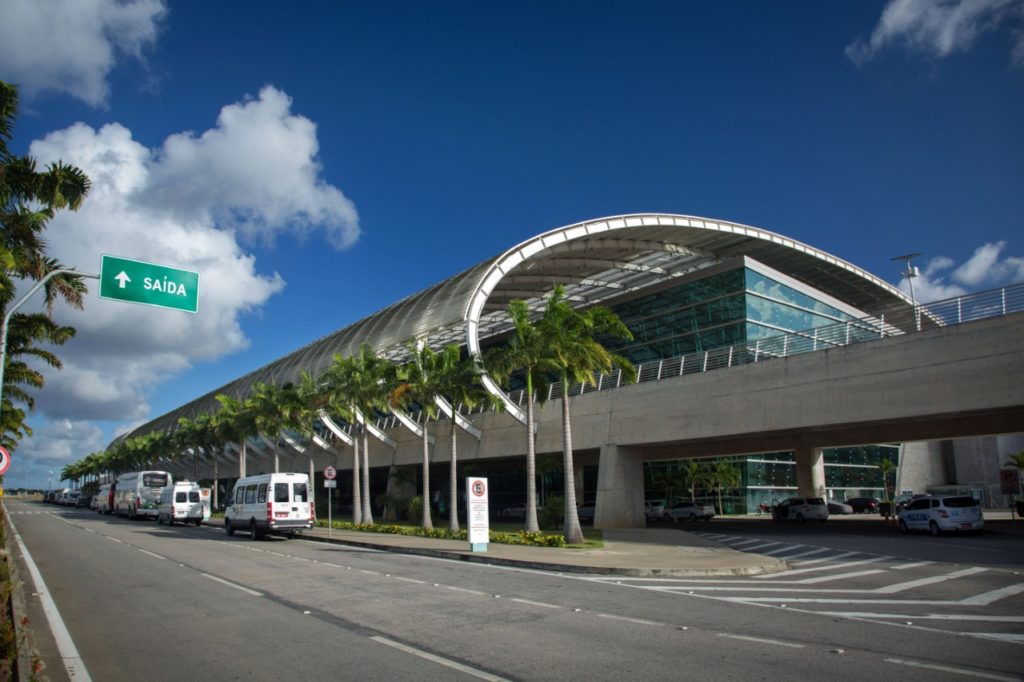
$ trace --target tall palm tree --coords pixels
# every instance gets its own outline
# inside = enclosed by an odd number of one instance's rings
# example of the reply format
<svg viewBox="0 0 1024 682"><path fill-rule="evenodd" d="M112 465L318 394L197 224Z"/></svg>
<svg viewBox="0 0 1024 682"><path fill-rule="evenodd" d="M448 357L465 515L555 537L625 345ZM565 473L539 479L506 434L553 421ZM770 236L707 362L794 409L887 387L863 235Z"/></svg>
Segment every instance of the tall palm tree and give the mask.
<svg viewBox="0 0 1024 682"><path fill-rule="evenodd" d="M357 424L357 409L350 392L349 381L355 370L353 358L335 354L332 363L321 377L319 383L322 387L321 399L325 410L332 415L340 415L353 426L352 494L352 502L353 524L359 525L363 522L360 465L360 443L358 431L354 428Z"/></svg>
<svg viewBox="0 0 1024 682"><path fill-rule="evenodd" d="M897 466L889 459L884 459L879 464L879 468L882 475L883 491L883 501L887 502L891 499L889 483L891 475L896 471Z"/></svg>
<svg viewBox="0 0 1024 682"><path fill-rule="evenodd" d="M0 318L14 301L17 280L39 281L52 271L64 268L59 262L46 255L46 244L43 234L49 221L60 210L78 210L89 191L90 180L79 168L57 161L40 172L33 157L12 155L8 145L12 135L18 102L17 88L0 80ZM31 430L24 424L25 411L15 405L14 400L28 404L23 386L41 387L43 378L17 359L22 355L33 355L54 367L61 367L54 354L36 349L34 343L61 344L73 335L73 329L56 325L46 316L16 314L11 316L8 330L11 341L8 346L3 385L3 398L0 402L0 441L11 448ZM45 302L50 311L58 298L73 306L81 309L86 286L80 277L64 274L49 279L44 288Z"/></svg>
<svg viewBox="0 0 1024 682"><path fill-rule="evenodd" d="M598 339L607 338L632 339L632 333L614 312L601 305L582 310L574 309L565 298L564 287L558 285L550 295L542 317L538 324L543 338L547 341L550 360L562 383L561 399L562 413L563 471L565 512L563 531L566 541L571 544L581 544L585 541L579 522L576 504L569 390L572 382L597 384L597 374L610 372L617 367L629 383L636 380L636 369L629 360L608 350Z"/></svg>
<svg viewBox="0 0 1024 682"><path fill-rule="evenodd" d="M719 516L724 514L724 508L722 496L723 489L730 489L738 487L741 481L741 475L739 469L731 463L726 461L716 461L710 467L708 476L710 484L717 491L718 507Z"/></svg>
<svg viewBox="0 0 1024 682"><path fill-rule="evenodd" d="M358 452L354 454L353 481L353 517L355 523L373 524L369 476L369 435L366 424L359 424L359 413L366 420L372 419L378 410L389 410L389 401L395 382L395 367L390 361L377 355L368 344L363 344L354 356L347 358L336 355L334 361L322 377L329 406L359 428L362 439L362 462L358 458ZM357 518L356 510L360 501L362 509Z"/></svg>
<svg viewBox="0 0 1024 682"><path fill-rule="evenodd" d="M215 398L221 405L220 409L214 416L215 427L225 442L234 442L240 445L239 463L239 477L246 476L246 440L257 432L255 413L250 405L243 401L224 394L218 394Z"/></svg>
<svg viewBox="0 0 1024 682"><path fill-rule="evenodd" d="M527 425L526 472L526 531L539 532L537 513L536 476L536 426L534 404L535 396L542 400L547 397L548 374L554 371L547 340L541 330L531 321L529 306L524 300L515 299L508 304L508 313L513 326L513 333L505 343L490 350L485 357L485 365L489 373L504 384L515 374L521 373L525 381Z"/></svg>
<svg viewBox="0 0 1024 682"><path fill-rule="evenodd" d="M683 462L679 471L685 486L689 493L691 502L695 502L695 489L700 486L705 485L708 479L708 469L705 463L693 459L689 459Z"/></svg>
<svg viewBox="0 0 1024 682"><path fill-rule="evenodd" d="M439 374L440 356L426 345L409 342L407 346L411 357L408 362L397 368L397 382L391 394L391 407L404 409L413 403L418 404L424 416L422 427L422 462L421 485L422 507L421 524L423 528L432 528L430 487L429 424L432 418L436 420L437 408L434 399L440 394L441 386L438 380Z"/></svg>

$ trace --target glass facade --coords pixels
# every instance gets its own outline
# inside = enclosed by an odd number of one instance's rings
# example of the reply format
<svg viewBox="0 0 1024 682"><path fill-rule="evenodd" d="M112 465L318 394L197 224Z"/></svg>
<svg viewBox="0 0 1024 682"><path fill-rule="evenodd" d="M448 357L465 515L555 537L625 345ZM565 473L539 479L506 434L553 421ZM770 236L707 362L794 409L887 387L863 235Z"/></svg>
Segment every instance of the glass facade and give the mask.
<svg viewBox="0 0 1024 682"><path fill-rule="evenodd" d="M809 288L802 290L766 274L770 269L763 266L753 269L748 263L738 264L735 268L692 279L669 288L611 306L635 336L631 342L604 340L606 346L637 364L707 351L856 320L864 315L852 315L815 296ZM740 489L722 492L726 513L744 513L756 510L759 504L796 495L795 459L793 453L770 453L752 456L722 458L738 468L741 475ZM882 497L882 481L878 464L884 459L897 460L899 449L890 445L824 449L826 484L830 498L840 501L855 497ZM717 491L701 490L701 501L717 505ZM646 497L662 499L665 493L647 487ZM672 468L678 464L651 463L647 468ZM672 496L689 496L685 490ZM876 330L864 330L868 334L877 335Z"/></svg>
<svg viewBox="0 0 1024 682"><path fill-rule="evenodd" d="M857 319L826 302L749 267L739 266L733 269L692 280L661 291L611 306L635 336L631 342L606 340L606 346L636 363L672 358L734 345L743 345L750 341L836 324Z"/></svg>

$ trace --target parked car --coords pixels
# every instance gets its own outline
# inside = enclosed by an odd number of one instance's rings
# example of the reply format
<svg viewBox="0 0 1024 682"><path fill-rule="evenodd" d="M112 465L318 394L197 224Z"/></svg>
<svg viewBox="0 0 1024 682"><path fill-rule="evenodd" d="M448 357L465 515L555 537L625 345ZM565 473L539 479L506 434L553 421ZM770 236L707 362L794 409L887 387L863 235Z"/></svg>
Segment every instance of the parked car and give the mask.
<svg viewBox="0 0 1024 682"><path fill-rule="evenodd" d="M64 493L61 498L60 503L65 506L77 506L77 503L80 496L80 491L76 490L71 490Z"/></svg>
<svg viewBox="0 0 1024 682"><path fill-rule="evenodd" d="M780 522L784 520L794 520L798 522L803 522L809 520L826 521L829 515L828 506L823 498L809 498L793 497L773 506L772 511L773 517L776 522Z"/></svg>
<svg viewBox="0 0 1024 682"><path fill-rule="evenodd" d="M834 500L828 500L827 504L829 515L845 515L854 513L852 505Z"/></svg>
<svg viewBox="0 0 1024 682"><path fill-rule="evenodd" d="M924 495L910 501L898 515L900 532L906 533L912 530L922 530L930 532L934 537L944 532L961 532L980 531L985 526L980 503L972 496L950 496Z"/></svg>
<svg viewBox="0 0 1024 682"><path fill-rule="evenodd" d="M166 523L172 527L177 520L183 523L194 523L197 527L202 524L204 512L201 497L201 490L197 482L187 481L177 481L173 484L164 488L159 502L157 520L158 524Z"/></svg>
<svg viewBox="0 0 1024 682"><path fill-rule="evenodd" d="M700 505L694 502L688 501L683 501L674 505L669 509L668 514L672 521L676 522L682 520L696 521L698 519L708 521L715 516L715 511L713 506L707 505Z"/></svg>
<svg viewBox="0 0 1024 682"><path fill-rule="evenodd" d="M662 520L665 516L665 506L663 501L659 500L647 500L645 503L645 513L647 520Z"/></svg>
<svg viewBox="0 0 1024 682"><path fill-rule="evenodd" d="M594 502L586 502L577 508L578 519L581 521L587 521L594 522L596 505Z"/></svg>
<svg viewBox="0 0 1024 682"><path fill-rule="evenodd" d="M897 515L901 511L913 500L920 499L927 496L925 493L903 493L893 498L893 506Z"/></svg>
<svg viewBox="0 0 1024 682"><path fill-rule="evenodd" d="M93 497L92 495L80 494L75 503L75 507L91 508Z"/></svg>
<svg viewBox="0 0 1024 682"><path fill-rule="evenodd" d="M315 520L315 513L311 498L308 474L303 473L278 473L262 474L238 479L230 496L224 519L226 535L231 536L236 531L248 530L253 540L263 539L267 534L281 534L291 538L300 530L312 528Z"/></svg>
<svg viewBox="0 0 1024 682"><path fill-rule="evenodd" d="M880 508L879 506L880 502L878 499L861 497L862 498L854 498L846 500L846 504L850 505L853 509L853 513L878 513Z"/></svg>

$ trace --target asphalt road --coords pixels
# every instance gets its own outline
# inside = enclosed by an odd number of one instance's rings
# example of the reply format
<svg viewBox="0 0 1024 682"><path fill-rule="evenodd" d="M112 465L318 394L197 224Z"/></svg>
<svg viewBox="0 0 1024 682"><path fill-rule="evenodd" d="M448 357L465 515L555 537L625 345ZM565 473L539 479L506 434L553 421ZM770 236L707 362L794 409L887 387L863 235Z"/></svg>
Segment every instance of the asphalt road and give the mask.
<svg viewBox="0 0 1024 682"><path fill-rule="evenodd" d="M651 680L660 679L775 680L779 679L858 680L886 677L907 680L1023 679L1024 649L1019 643L936 628L909 627L861 617L844 617L749 599L729 600L730 594L704 590L715 581L635 581L577 576L384 553L299 540L227 538L220 529L159 526L33 503L6 501L10 517L39 568L92 680L375 679ZM53 643L42 630L38 635L51 680L68 679ZM942 573L947 564L931 564L898 572L901 578ZM1020 613L1020 594L1011 591L997 603L1007 613ZM819 577L843 574L842 559L824 559ZM883 576L838 577L824 589ZM29 589L32 622L41 630L34 586ZM999 571L1001 584L1015 585L1008 567ZM713 523L694 529L723 534L724 527ZM764 585L755 594L768 594L779 586Z"/></svg>

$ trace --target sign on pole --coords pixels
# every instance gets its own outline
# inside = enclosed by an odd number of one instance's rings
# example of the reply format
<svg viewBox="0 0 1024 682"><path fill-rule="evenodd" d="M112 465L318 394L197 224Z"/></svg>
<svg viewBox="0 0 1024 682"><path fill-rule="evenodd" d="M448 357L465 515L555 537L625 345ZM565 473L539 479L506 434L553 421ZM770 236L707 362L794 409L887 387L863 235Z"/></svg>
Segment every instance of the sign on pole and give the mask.
<svg viewBox="0 0 1024 682"><path fill-rule="evenodd" d="M2 475L6 472L9 467L11 463L11 457L8 451L4 447L0 446L0 475Z"/></svg>
<svg viewBox="0 0 1024 682"><path fill-rule="evenodd" d="M336 469L332 466L328 465L323 472L325 479L330 480L334 480L336 477ZM333 487L332 485L327 487Z"/></svg>
<svg viewBox="0 0 1024 682"><path fill-rule="evenodd" d="M489 519L487 479L478 477L467 477L466 481L467 491L467 516L468 534L471 552L486 552L489 541Z"/></svg>
<svg viewBox="0 0 1024 682"><path fill-rule="evenodd" d="M196 313L198 309L198 295L199 273L140 261L103 254L100 275L100 297Z"/></svg>
<svg viewBox="0 0 1024 682"><path fill-rule="evenodd" d="M1020 491L1020 471L1016 468L1008 467L1000 470L1000 477L1001 493L1008 495L1017 495Z"/></svg>

